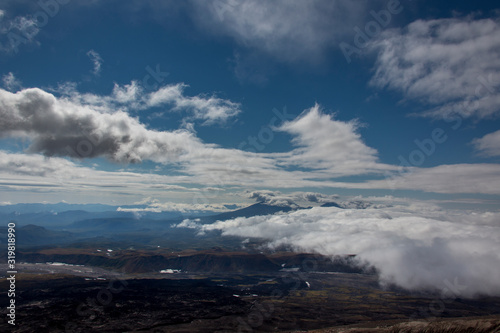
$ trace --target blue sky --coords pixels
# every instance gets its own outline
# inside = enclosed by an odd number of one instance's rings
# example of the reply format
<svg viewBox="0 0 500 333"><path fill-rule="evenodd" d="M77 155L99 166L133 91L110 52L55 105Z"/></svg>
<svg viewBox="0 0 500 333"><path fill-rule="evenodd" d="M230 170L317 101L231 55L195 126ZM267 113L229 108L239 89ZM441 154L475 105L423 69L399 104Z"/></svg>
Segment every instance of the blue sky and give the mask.
<svg viewBox="0 0 500 333"><path fill-rule="evenodd" d="M0 122L0 203L51 202L130 204L141 202L155 209L187 209L224 210L226 204L245 205L254 201L257 193L280 197L304 198L304 192L326 201L343 195L382 201L417 199L459 207L497 209L500 190L500 23L498 9L493 1L357 1L110 1L40 1L0 1L0 110L2 118Z"/></svg>

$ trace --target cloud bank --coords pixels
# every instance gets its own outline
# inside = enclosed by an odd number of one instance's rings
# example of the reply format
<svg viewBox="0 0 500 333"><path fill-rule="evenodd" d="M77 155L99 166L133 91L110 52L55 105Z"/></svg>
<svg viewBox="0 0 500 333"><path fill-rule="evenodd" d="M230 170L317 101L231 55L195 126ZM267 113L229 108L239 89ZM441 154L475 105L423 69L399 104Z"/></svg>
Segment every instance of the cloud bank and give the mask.
<svg viewBox="0 0 500 333"><path fill-rule="evenodd" d="M477 294L500 295L500 226L498 222L500 213L494 212L484 213L445 211L420 205L387 207L380 209L342 209L334 207L317 207L285 214L239 218L207 225L199 225L194 221L183 223L187 226L198 229L202 232L217 230L226 236L256 237L268 240L267 246L272 249L284 245L292 246L296 251L310 251L330 256L349 254L357 254L357 258L375 267L379 272L381 284L394 284L409 290L442 291L448 283L459 282L462 297L472 297Z"/></svg>

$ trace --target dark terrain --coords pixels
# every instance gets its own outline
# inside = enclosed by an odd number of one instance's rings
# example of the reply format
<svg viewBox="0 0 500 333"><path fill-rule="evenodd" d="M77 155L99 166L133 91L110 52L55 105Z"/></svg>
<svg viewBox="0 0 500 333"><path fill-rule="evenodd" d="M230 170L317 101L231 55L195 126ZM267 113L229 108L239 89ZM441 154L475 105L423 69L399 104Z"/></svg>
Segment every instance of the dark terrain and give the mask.
<svg viewBox="0 0 500 333"><path fill-rule="evenodd" d="M16 327L7 324L7 297L0 298L0 332L286 332L300 332L319 329L323 332L499 332L500 297L486 297L479 295L473 299L452 298L442 299L439 294L410 292L393 287L380 287L376 269L360 264L353 253L327 257L309 253L297 253L286 247L266 251L265 240L222 236L219 231L200 234L194 229L174 227L188 217L172 213L150 214L138 217L130 213L107 211L107 205L94 212L82 211L80 206L69 206L75 211L63 211L69 205L53 206L51 211L39 211L40 207L28 205L24 213L0 211L1 218L16 220ZM238 217L289 211L293 209L258 203L242 209L214 215L187 216L202 224ZM7 227L0 227L0 255L6 259ZM4 295L9 288L5 276L1 276L0 289ZM0 266L0 274L8 270L5 260ZM342 208L336 202L328 204ZM365 207L357 203L358 210Z"/></svg>
<svg viewBox="0 0 500 333"><path fill-rule="evenodd" d="M444 300L445 308L437 308L435 304L440 300L439 295L410 293L402 290L380 288L375 272L357 266L353 255L331 259L311 254L299 254L287 252L269 253L255 253L233 252L218 248L202 251L188 250L173 253L167 249L145 250L119 250L99 252L94 249L48 248L20 252L19 257L24 261L40 264L19 264L16 290L16 328L6 324L6 299L2 299L2 326L16 332L268 332L301 331L346 325L367 324L375 321L408 322L419 318L427 322L440 318L496 315L500 314L500 298L480 297L470 300L460 298ZM171 274L160 274L159 270L168 268L181 270ZM0 287L7 291L7 282L3 278Z"/></svg>

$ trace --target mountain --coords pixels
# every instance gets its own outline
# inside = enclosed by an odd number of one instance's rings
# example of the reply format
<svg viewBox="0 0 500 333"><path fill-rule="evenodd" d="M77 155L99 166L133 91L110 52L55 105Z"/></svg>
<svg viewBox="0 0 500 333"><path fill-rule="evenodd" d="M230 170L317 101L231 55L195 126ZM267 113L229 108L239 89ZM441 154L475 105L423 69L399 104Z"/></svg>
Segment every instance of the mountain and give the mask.
<svg viewBox="0 0 500 333"><path fill-rule="evenodd" d="M17 228L16 233L16 243L22 246L24 245L35 246L53 244L63 244L68 243L75 240L75 237L72 233L64 231L55 231L49 230L43 227L34 225L29 225Z"/></svg>
<svg viewBox="0 0 500 333"><path fill-rule="evenodd" d="M328 202L323 204L322 203L321 207L331 207L344 208L341 205L335 202Z"/></svg>
<svg viewBox="0 0 500 333"><path fill-rule="evenodd" d="M261 215L267 215L274 214L280 212L288 212L295 209L289 206L276 206L270 205L263 203L257 203L250 206L240 209L228 212L221 213L216 215L205 217L201 219L202 223L210 223L216 221L222 221L232 219L239 217L249 217Z"/></svg>
<svg viewBox="0 0 500 333"><path fill-rule="evenodd" d="M50 212L56 213L61 212L79 210L83 210L89 212L100 212L116 210L116 207L108 205L98 204L76 204L58 203L54 204L34 203L19 203L21 204L5 205L0 205L0 213L11 213L15 212L19 214L31 213Z"/></svg>

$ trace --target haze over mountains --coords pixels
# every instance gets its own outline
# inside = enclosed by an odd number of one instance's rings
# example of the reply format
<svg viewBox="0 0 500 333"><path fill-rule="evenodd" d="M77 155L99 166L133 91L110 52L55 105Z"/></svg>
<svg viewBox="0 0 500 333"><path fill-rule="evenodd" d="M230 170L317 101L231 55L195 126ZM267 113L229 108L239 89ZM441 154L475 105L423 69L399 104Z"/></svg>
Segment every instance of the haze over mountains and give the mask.
<svg viewBox="0 0 500 333"><path fill-rule="evenodd" d="M395 202L371 203L365 200L329 201L319 202L315 199L306 201L315 205L302 207L290 198L266 193L266 197L257 197L258 202L247 207L222 213L202 214L198 212L140 212L108 211L112 206L90 206L94 211L62 211L64 204L43 206L53 212L42 211L34 212L41 206L19 205L10 209L25 209L29 213L7 212L7 206L2 207L4 216L17 219L19 226L19 246L69 244L98 244L103 242L119 247L140 246L184 249L191 248L207 249L216 246L238 249L275 251L281 249L320 254L329 257L355 254L358 265L372 267L377 270L382 284L392 284L411 290L438 290L453 282L464 286L463 294L471 297L478 294L495 295L500 294L500 268L497 264L500 254L500 240L497 232L499 214L450 211L420 202L403 204Z"/></svg>

